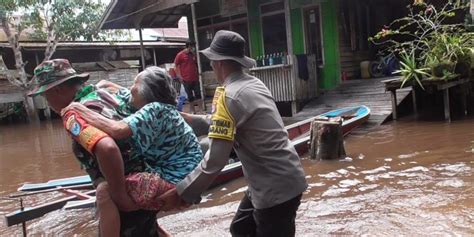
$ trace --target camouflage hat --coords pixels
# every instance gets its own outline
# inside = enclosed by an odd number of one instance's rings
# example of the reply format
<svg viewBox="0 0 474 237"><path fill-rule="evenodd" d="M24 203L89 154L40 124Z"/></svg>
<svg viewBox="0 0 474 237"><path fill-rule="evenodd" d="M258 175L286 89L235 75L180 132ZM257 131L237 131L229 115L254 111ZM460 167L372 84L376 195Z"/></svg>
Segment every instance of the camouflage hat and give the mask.
<svg viewBox="0 0 474 237"><path fill-rule="evenodd" d="M85 81L89 79L89 74L87 73L78 74L72 67L67 59L54 59L43 62L35 68L33 78L35 87L28 93L28 96L34 96L43 93L48 90L54 87L59 85L68 80L76 78Z"/></svg>

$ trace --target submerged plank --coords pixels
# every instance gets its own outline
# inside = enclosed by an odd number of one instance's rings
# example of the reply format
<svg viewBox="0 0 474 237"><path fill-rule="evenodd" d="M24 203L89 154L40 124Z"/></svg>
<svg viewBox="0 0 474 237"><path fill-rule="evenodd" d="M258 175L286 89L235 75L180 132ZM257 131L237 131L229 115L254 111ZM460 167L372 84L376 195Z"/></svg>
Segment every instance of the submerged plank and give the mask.
<svg viewBox="0 0 474 237"><path fill-rule="evenodd" d="M57 210L63 207L67 202L79 199L77 196L71 196L54 201L30 208L25 208L23 211L19 210L5 215L5 222L6 226L10 226L38 218L52 211ZM84 192L84 194L88 195L92 195L95 193L95 189L90 191Z"/></svg>

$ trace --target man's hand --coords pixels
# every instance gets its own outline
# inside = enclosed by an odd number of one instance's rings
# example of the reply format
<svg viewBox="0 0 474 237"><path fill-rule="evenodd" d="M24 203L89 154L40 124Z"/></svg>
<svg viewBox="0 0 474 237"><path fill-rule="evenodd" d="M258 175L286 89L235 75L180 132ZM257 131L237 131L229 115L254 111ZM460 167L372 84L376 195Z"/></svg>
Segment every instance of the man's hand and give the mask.
<svg viewBox="0 0 474 237"><path fill-rule="evenodd" d="M192 118L189 113L181 112L180 113L181 115L188 124L191 124L192 120Z"/></svg>
<svg viewBox="0 0 474 237"><path fill-rule="evenodd" d="M177 209L179 210L187 208L192 205L183 201L179 196L176 189L174 188L159 196L161 197L157 198L163 203L163 205L161 209L163 211L169 211Z"/></svg>

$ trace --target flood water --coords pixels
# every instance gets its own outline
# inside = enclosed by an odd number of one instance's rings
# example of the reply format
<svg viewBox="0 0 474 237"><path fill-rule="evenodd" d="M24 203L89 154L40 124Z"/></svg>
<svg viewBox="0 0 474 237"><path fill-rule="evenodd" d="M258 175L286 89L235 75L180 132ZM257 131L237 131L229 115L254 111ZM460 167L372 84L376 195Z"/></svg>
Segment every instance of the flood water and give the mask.
<svg viewBox="0 0 474 237"><path fill-rule="evenodd" d="M382 126L368 132L356 132L345 138L345 146L349 158L333 161L311 161L304 157L303 162L310 187L304 195L297 217L297 236L334 235L374 235L378 236L453 235L474 236L474 137L473 118L452 123L401 121ZM53 179L83 174L71 153L69 139L62 129L61 124L56 121L52 123L44 122L39 126L31 125L0 125L0 196L5 196L14 191L24 182L41 182ZM245 180L239 179L216 189L206 195L202 204L180 213L164 215L159 218L159 223L175 236L229 236L228 227L245 189ZM92 208L72 211L56 211L27 224L28 234L97 236L97 222ZM0 217L19 207L18 201L0 199ZM21 226L7 227L0 221L0 236L21 235ZM26 206L61 196L57 194L45 194L25 199Z"/></svg>

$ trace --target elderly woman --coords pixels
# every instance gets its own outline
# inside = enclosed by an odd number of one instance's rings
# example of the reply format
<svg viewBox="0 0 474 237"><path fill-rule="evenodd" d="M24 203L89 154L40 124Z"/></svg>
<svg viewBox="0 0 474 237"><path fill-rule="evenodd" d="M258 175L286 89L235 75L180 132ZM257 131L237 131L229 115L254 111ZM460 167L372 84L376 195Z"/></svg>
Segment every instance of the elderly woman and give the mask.
<svg viewBox="0 0 474 237"><path fill-rule="evenodd" d="M129 97L129 102L130 109L139 109L135 113L119 121L109 119L97 113L78 103L73 103L61 112L65 113L72 109L93 126L107 133L116 140L122 140L129 139L132 155L143 157L146 173L136 173L125 177L128 193L137 206L141 209L154 210L160 210L161 204L157 197L171 189L189 173L195 168L202 158L201 148L193 131L185 121L176 108L176 93L171 84L171 79L164 69L156 67L149 67L137 75L128 95L128 91L117 85L110 82L103 81L97 84L99 88L104 87L117 90ZM102 233L110 236L119 234L120 222L117 208L114 204L111 208L106 208L100 212L100 222L107 223L116 223L116 225L107 224L107 230Z"/></svg>

